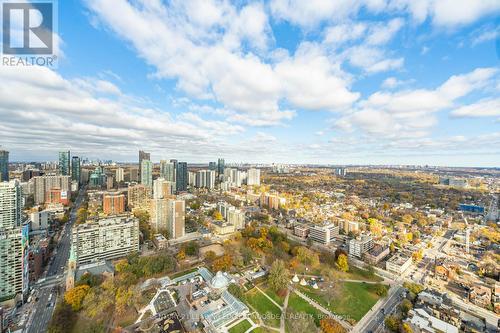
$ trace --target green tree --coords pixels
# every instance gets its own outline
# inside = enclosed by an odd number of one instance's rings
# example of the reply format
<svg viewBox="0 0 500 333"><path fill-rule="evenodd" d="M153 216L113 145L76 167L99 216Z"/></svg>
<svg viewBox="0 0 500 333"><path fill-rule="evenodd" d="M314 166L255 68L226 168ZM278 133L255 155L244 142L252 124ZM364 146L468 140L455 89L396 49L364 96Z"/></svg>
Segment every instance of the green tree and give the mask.
<svg viewBox="0 0 500 333"><path fill-rule="evenodd" d="M190 256L194 256L198 255L199 250L199 246L198 242L194 241L190 241L190 242L184 244L183 248L185 252L186 255Z"/></svg>
<svg viewBox="0 0 500 333"><path fill-rule="evenodd" d="M244 246L242 247L241 247L240 251L244 265L248 265L251 261L253 258L254 253L253 252L251 249L245 246Z"/></svg>
<svg viewBox="0 0 500 333"><path fill-rule="evenodd" d="M276 260L271 266L268 279L269 284L270 288L276 292L280 291L284 289L288 286L289 278L289 272L283 260Z"/></svg>
<svg viewBox="0 0 500 333"><path fill-rule="evenodd" d="M394 242L391 242L390 247L390 253L394 253L395 251L395 247Z"/></svg>
<svg viewBox="0 0 500 333"><path fill-rule="evenodd" d="M388 315L387 317L386 315L384 322L386 326L389 330L393 332L397 332L399 331L400 321L398 317L393 315Z"/></svg>
<svg viewBox="0 0 500 333"><path fill-rule="evenodd" d="M67 304L64 300L59 302L58 302L48 326L47 333L62 333L71 332L73 328L74 323L76 319L76 314L72 309L71 305Z"/></svg>
<svg viewBox="0 0 500 333"><path fill-rule="evenodd" d="M347 256L344 254L340 254L337 260L336 266L337 264L338 269L344 272L347 272L349 269Z"/></svg>
<svg viewBox="0 0 500 333"><path fill-rule="evenodd" d="M406 316L408 313L413 307L412 303L407 299L403 299L399 306L404 315Z"/></svg>
<svg viewBox="0 0 500 333"><path fill-rule="evenodd" d="M424 290L424 286L421 285L416 283L410 282L404 282L403 286L407 289L412 293L416 295L417 295Z"/></svg>
<svg viewBox="0 0 500 333"><path fill-rule="evenodd" d="M238 285L233 283L228 286L228 291L233 295L238 298L242 300L244 296L244 292L242 288Z"/></svg>
<svg viewBox="0 0 500 333"><path fill-rule="evenodd" d="M387 292L387 288L385 285L378 283L377 284L373 284L371 287L371 290L377 294L379 296L383 297L387 296L388 290Z"/></svg>
<svg viewBox="0 0 500 333"><path fill-rule="evenodd" d="M297 249L296 254L296 256L299 261L303 264L312 267L318 267L320 262L318 253L305 247L301 246Z"/></svg>

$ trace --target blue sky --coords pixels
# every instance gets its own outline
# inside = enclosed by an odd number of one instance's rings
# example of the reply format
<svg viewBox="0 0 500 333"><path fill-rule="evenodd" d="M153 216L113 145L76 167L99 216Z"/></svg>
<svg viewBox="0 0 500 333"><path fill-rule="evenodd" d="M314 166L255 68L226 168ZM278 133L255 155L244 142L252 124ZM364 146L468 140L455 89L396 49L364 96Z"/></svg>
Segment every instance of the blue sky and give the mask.
<svg viewBox="0 0 500 333"><path fill-rule="evenodd" d="M290 0L254 1L67 0L59 2L59 64L57 69L0 67L1 81L9 83L0 88L0 144L11 152L11 160L55 160L58 150L71 149L73 153L91 158L135 161L138 149L150 151L153 159L174 158L191 162L208 162L222 156L232 162L360 164L418 164L464 166L500 166L500 118L499 25L500 1L424 0L294 1Z"/></svg>

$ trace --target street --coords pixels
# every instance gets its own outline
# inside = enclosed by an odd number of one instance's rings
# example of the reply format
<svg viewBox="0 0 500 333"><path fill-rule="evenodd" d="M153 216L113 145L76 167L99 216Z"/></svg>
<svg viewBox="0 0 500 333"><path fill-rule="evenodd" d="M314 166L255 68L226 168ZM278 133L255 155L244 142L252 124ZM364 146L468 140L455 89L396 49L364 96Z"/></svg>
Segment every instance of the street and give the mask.
<svg viewBox="0 0 500 333"><path fill-rule="evenodd" d="M368 316L368 323L364 325L356 325L354 332L376 332L377 330L383 323L386 315L390 314L402 300L401 295L405 289L399 284L391 287L395 289L389 293L388 297L383 300L378 309L372 308L370 312L365 316Z"/></svg>
<svg viewBox="0 0 500 333"><path fill-rule="evenodd" d="M38 300L35 306L33 315L27 325L28 328L27 333L38 333L46 331L56 303L57 295L57 287L64 279L64 273L67 261L70 255L71 239L71 229L75 221L77 211L81 204L84 198L85 188L81 188L72 210L71 210L69 219L61 233L60 240L57 247L57 252L48 268L45 280L39 282L34 286L35 292L38 292Z"/></svg>

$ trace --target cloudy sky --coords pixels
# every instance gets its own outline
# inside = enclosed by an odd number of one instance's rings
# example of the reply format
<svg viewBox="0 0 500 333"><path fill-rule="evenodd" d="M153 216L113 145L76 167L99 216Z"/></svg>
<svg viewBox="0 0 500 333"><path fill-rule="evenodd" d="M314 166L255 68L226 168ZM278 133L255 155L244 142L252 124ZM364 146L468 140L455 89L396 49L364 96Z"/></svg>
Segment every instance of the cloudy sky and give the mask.
<svg viewBox="0 0 500 333"><path fill-rule="evenodd" d="M59 67L54 70L42 67L0 67L0 145L10 151L13 161L56 160L58 150L70 149L73 154L93 158L136 161L139 148L151 152L153 160L173 158L190 162L207 162L223 156L227 161L350 164L418 164L464 166L500 166L500 30L499 26L500 2L496 0L281 0L259 1L179 0L59 0Z"/></svg>

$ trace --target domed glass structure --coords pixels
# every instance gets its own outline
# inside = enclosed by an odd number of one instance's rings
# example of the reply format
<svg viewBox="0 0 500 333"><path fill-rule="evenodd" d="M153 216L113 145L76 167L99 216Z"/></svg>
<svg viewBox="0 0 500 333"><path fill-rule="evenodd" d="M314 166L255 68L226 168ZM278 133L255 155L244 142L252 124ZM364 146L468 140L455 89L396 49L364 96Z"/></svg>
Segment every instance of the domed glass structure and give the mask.
<svg viewBox="0 0 500 333"><path fill-rule="evenodd" d="M220 289L227 287L229 283L229 279L223 274L224 273L220 271L216 273L216 276L212 279L211 284L213 288Z"/></svg>

